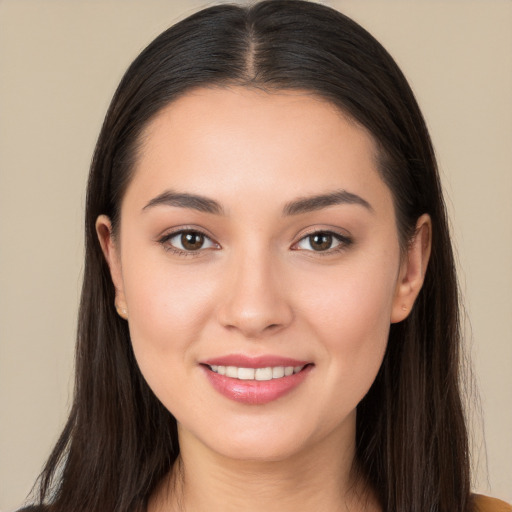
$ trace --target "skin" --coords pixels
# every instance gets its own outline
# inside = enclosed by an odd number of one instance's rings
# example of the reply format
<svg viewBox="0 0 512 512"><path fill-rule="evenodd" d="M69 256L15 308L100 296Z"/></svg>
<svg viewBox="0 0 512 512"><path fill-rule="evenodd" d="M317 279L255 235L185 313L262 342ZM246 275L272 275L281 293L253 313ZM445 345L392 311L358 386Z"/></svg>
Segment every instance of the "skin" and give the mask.
<svg viewBox="0 0 512 512"><path fill-rule="evenodd" d="M374 141L368 133L328 103L302 91L269 93L236 87L197 89L164 108L147 126L133 178L122 201L119 233L113 237L109 218L102 216L97 221L98 236L110 267L120 314L128 319L136 359L151 389L178 420L181 454L177 468L151 498L149 510L268 510L379 510L369 490L350 486L350 470L354 454L356 407L374 381L384 355L390 324L406 318L422 285L430 250L430 219L425 215L418 220L417 233L404 256L400 250L391 193L378 174ZM285 396L264 405L247 405L228 399L211 387L200 361L228 354L278 355L312 362L313 368L301 384ZM294 200L341 190L356 194L369 204L337 204L293 215L283 215L283 207ZM191 208L160 204L146 207L155 198L167 191L198 194L221 204L223 214L202 212ZM171 251L182 239L168 235L183 228L198 230L208 236L203 248L184 254ZM326 250L317 250L308 234L327 231L342 235ZM169 483L176 488L172 494L167 492ZM367 499L357 498L362 490Z"/></svg>

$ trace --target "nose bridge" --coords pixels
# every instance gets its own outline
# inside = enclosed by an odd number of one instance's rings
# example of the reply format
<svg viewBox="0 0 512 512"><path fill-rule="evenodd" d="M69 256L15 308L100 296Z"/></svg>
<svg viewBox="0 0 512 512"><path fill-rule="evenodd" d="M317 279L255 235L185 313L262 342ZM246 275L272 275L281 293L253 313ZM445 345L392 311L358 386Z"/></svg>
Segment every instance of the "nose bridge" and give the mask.
<svg viewBox="0 0 512 512"><path fill-rule="evenodd" d="M229 273L219 309L220 313L219 317L221 322L225 327L238 330L246 337L251 338L259 337L271 331L276 332L290 323L293 316L292 310L282 284L282 274L278 258L272 252L268 246L257 246L253 245L239 251L234 251L229 263Z"/></svg>

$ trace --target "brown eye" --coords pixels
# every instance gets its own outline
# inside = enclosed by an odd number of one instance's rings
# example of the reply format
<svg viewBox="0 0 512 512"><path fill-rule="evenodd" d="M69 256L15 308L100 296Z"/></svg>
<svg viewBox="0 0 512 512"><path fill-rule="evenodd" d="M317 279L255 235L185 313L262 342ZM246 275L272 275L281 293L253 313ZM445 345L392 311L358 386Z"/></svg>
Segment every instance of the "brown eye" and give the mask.
<svg viewBox="0 0 512 512"><path fill-rule="evenodd" d="M193 251L201 249L204 243L205 237L202 233L196 232L185 232L181 234L181 239L180 239L182 247L186 250Z"/></svg>
<svg viewBox="0 0 512 512"><path fill-rule="evenodd" d="M164 236L160 241L166 250L172 251L184 255L187 253L199 252L206 249L210 249L219 248L219 246L206 235L199 231L191 230L182 230Z"/></svg>
<svg viewBox="0 0 512 512"><path fill-rule="evenodd" d="M326 231L317 231L302 238L294 247L295 250L304 250L312 252L324 252L330 254L345 249L353 243L351 238L337 233Z"/></svg>
<svg viewBox="0 0 512 512"><path fill-rule="evenodd" d="M333 241L333 236L328 233L323 233L319 232L309 236L309 241L311 248L315 251L324 251L330 249L332 245Z"/></svg>

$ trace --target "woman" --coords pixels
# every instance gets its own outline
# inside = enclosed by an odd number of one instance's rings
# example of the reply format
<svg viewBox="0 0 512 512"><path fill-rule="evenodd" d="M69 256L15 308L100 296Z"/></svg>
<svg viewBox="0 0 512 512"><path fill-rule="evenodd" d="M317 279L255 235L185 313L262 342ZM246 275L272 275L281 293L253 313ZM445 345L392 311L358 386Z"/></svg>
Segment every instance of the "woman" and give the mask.
<svg viewBox="0 0 512 512"><path fill-rule="evenodd" d="M299 510L490 510L499 506L470 495L467 438L459 390L459 335L457 288L446 219L432 147L423 119L404 77L384 49L363 29L336 11L314 4L278 0L247 7L219 6L202 11L161 34L132 64L114 97L99 138L89 180L86 220L86 264L78 335L76 395L68 423L42 474L40 498L53 511L290 509Z"/></svg>

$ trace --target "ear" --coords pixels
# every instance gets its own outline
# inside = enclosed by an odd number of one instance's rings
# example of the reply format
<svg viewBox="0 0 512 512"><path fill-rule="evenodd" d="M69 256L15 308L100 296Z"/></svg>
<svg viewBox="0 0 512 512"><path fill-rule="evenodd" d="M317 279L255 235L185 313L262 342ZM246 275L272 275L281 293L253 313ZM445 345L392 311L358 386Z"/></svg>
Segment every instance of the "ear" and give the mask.
<svg viewBox="0 0 512 512"><path fill-rule="evenodd" d="M431 251L432 226L430 217L427 213L418 218L414 236L408 245L408 249L400 268L399 277L397 282L391 315L391 323L397 323L407 318L422 287Z"/></svg>
<svg viewBox="0 0 512 512"><path fill-rule="evenodd" d="M109 217L105 215L101 215L97 218L95 226L98 238L105 258L109 267L111 276L115 289L115 306L118 313L122 318L127 319L128 314L124 291L120 257L118 244L114 240L111 221Z"/></svg>

